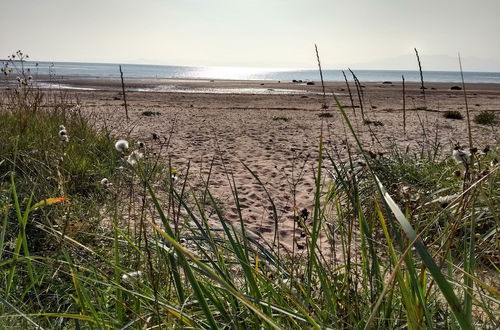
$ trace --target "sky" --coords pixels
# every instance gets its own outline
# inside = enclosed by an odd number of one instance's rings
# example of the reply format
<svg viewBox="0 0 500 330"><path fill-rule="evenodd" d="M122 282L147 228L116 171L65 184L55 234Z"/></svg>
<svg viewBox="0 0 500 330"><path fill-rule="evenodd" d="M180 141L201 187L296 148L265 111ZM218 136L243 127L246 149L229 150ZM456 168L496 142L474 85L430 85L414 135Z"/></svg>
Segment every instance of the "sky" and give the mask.
<svg viewBox="0 0 500 330"><path fill-rule="evenodd" d="M464 71L500 71L500 43L498 37L500 30L500 0L247 0L18 0L12 1L2 0L3 15L0 21L0 59L19 49L40 61L64 61L212 66L236 66L294 68L313 68L317 65L313 44L318 44L323 68L332 69L350 67L361 69L415 69L414 47L419 50L424 70L456 70L458 66L457 53L461 54Z"/></svg>

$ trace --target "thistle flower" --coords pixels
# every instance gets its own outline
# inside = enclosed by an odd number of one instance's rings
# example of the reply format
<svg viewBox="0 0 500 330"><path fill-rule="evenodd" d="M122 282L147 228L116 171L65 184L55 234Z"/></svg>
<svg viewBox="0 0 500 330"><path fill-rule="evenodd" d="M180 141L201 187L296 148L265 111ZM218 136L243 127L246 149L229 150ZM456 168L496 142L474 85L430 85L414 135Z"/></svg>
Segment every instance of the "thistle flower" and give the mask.
<svg viewBox="0 0 500 330"><path fill-rule="evenodd" d="M462 148L458 147L457 147L453 150L453 154L452 154L457 163L461 163L465 165L469 164L471 154L469 150L463 150Z"/></svg>
<svg viewBox="0 0 500 330"><path fill-rule="evenodd" d="M138 161L144 157L144 156L140 151L136 150L135 149L127 158L127 163L132 166L136 165Z"/></svg>
<svg viewBox="0 0 500 330"><path fill-rule="evenodd" d="M122 275L122 281L125 282L130 282L134 279L138 279L142 277L142 272L140 271L134 271Z"/></svg>
<svg viewBox="0 0 500 330"><path fill-rule="evenodd" d="M115 149L120 152L123 153L129 148L129 145L127 141L122 139L123 140L118 140L115 144Z"/></svg>

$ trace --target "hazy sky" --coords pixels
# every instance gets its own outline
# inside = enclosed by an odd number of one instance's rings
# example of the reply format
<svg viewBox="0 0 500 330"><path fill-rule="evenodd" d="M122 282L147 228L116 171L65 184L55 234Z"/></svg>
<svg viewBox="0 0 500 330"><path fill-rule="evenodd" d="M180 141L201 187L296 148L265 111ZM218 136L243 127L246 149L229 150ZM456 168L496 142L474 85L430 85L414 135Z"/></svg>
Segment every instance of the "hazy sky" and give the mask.
<svg viewBox="0 0 500 330"><path fill-rule="evenodd" d="M456 55L461 52L465 69L493 70L500 71L500 18L500 0L259 0L15 0L2 2L3 13L0 22L0 59L20 48L36 60L168 64L177 65L215 65L310 68L315 66L314 42L318 44L324 68L339 68L349 66L357 68L404 69L415 68L414 47L422 54L424 69L452 69L457 67Z"/></svg>

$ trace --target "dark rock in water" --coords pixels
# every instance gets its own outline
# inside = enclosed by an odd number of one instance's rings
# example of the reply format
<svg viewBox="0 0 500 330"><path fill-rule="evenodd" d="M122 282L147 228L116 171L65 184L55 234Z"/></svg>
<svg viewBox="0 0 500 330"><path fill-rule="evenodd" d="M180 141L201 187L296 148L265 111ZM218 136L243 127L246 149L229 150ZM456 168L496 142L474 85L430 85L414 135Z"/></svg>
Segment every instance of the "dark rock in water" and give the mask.
<svg viewBox="0 0 500 330"><path fill-rule="evenodd" d="M265 83L260 83L261 86L265 85L263 84Z"/></svg>
<svg viewBox="0 0 500 330"><path fill-rule="evenodd" d="M315 85L315 83L311 81L306 83L308 85Z"/></svg>
<svg viewBox="0 0 500 330"><path fill-rule="evenodd" d="M422 86L419 88L423 90L427 89L427 87Z"/></svg>
<svg viewBox="0 0 500 330"><path fill-rule="evenodd" d="M392 84L392 82L390 81L384 81L383 84Z"/></svg>
<svg viewBox="0 0 500 330"><path fill-rule="evenodd" d="M303 81L302 80L298 80L297 82L302 83Z"/></svg>
<svg viewBox="0 0 500 330"><path fill-rule="evenodd" d="M452 90L461 90L463 89L459 86L453 86L449 89Z"/></svg>
<svg viewBox="0 0 500 330"><path fill-rule="evenodd" d="M292 81L293 83L297 83L298 81L294 79Z"/></svg>
<svg viewBox="0 0 500 330"><path fill-rule="evenodd" d="M431 90L436 90L436 88L435 87L431 87Z"/></svg>

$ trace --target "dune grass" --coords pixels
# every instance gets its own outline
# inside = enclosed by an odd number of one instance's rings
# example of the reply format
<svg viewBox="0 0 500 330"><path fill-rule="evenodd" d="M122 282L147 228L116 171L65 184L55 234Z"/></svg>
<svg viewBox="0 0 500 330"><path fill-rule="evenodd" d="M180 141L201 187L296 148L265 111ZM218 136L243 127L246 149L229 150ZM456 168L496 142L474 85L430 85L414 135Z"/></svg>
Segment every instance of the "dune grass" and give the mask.
<svg viewBox="0 0 500 330"><path fill-rule="evenodd" d="M357 154L340 155L325 148L320 137L315 177L314 206L310 216L296 212L297 225L303 229L307 244L301 253L280 248L279 237L270 243L246 226L234 180L228 172L234 203L241 221L235 226L228 222L207 181L203 189L191 189L188 181L189 173L179 174L168 166L168 158L162 167L142 149L132 144L122 152L115 149L115 139L104 130L97 128L72 104L32 103L20 98L0 108L0 133L7 138L0 148L0 325L7 328L159 328L351 328L382 329L405 328L498 328L499 294L494 279L498 274L499 177L498 146L482 150L464 150L456 160L438 145L418 153L393 147L383 155L364 150L341 104L336 101L346 124L357 141ZM257 182L264 186L249 164L245 164ZM69 138L66 143L60 136L62 124ZM274 211L275 229L279 227L279 215ZM30 96L21 84L15 89ZM326 256L326 250L334 251L336 258ZM272 195L268 194L270 206L275 209Z"/></svg>

